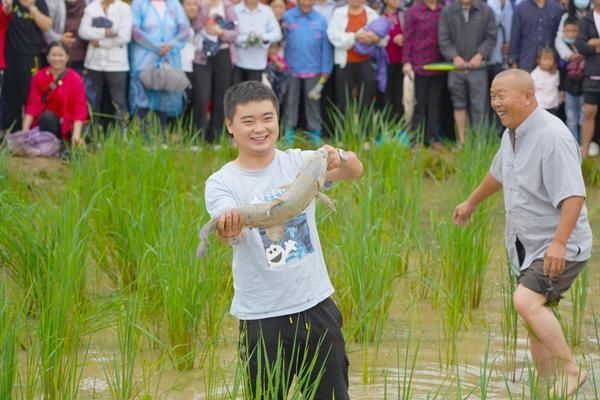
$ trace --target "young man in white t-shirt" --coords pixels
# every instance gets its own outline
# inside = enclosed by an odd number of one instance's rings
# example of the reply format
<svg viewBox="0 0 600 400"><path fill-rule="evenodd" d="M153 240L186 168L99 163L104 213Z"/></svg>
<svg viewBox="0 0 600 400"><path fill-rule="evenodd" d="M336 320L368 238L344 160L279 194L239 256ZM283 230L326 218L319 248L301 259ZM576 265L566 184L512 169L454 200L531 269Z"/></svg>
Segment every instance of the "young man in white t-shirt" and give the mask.
<svg viewBox="0 0 600 400"><path fill-rule="evenodd" d="M243 228L243 215L230 210L242 205L270 200L283 194L282 187L294 180L303 162L314 152L297 150L280 151L275 147L279 134L278 103L275 94L261 82L249 81L234 86L226 92L224 104L227 130L233 137L239 152L238 157L224 166L207 179L205 191L206 206L211 217L221 215L217 229L218 236L233 246L234 297L230 312L240 320L240 355L248 363L250 398L260 398L273 383L266 372L278 362L283 362L282 382L274 389L283 400L294 376L309 368L311 361L316 360L309 376L302 379L301 389L312 390L308 387L317 383L315 399L348 399L348 360L341 330L342 320L340 312L330 297L334 291L328 276L316 227L314 201L300 214L286 223L282 235L272 239L266 230ZM325 145L323 149L329 153L327 181L357 179L362 173L362 165L355 154Z"/></svg>

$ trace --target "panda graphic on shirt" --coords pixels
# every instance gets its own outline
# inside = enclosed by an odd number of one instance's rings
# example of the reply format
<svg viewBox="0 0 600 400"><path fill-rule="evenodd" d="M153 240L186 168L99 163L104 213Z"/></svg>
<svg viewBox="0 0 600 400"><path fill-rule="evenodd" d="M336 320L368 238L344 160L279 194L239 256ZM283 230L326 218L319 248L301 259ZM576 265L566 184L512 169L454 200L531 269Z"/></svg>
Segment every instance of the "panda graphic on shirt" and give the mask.
<svg viewBox="0 0 600 400"><path fill-rule="evenodd" d="M315 251L311 240L309 227L306 214L303 212L285 223L281 230L260 228L259 233L265 253L266 259L270 268L280 268L292 262L299 261ZM255 204L273 200L279 198L285 191L281 189L277 189L259 194L250 202Z"/></svg>

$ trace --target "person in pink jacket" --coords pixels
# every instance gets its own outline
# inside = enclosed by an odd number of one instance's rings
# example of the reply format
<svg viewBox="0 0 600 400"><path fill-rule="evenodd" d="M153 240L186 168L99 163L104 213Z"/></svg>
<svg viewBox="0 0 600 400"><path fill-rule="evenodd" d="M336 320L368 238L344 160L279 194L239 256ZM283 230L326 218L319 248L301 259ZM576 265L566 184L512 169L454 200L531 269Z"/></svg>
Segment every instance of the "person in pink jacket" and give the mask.
<svg viewBox="0 0 600 400"><path fill-rule="evenodd" d="M201 130L207 142L218 142L224 125L224 113L223 106L224 94L231 84L232 71L237 59L236 48L233 44L239 34L237 16L233 4L228 0L198 0L198 13L192 23L196 38L196 49L193 66L193 96L192 101L194 126L196 130ZM210 121L207 117L207 109L210 102L211 105Z"/></svg>

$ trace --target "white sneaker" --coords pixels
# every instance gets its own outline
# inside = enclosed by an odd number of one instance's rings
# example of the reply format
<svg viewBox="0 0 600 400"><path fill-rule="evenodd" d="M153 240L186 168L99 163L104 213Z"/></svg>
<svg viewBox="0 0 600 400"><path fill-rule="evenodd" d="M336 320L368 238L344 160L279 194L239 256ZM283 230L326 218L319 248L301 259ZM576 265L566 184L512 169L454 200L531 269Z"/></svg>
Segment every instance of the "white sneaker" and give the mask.
<svg viewBox="0 0 600 400"><path fill-rule="evenodd" d="M591 141L589 149L588 154L590 157L594 157L599 155L600 153L600 147L598 144L598 143Z"/></svg>

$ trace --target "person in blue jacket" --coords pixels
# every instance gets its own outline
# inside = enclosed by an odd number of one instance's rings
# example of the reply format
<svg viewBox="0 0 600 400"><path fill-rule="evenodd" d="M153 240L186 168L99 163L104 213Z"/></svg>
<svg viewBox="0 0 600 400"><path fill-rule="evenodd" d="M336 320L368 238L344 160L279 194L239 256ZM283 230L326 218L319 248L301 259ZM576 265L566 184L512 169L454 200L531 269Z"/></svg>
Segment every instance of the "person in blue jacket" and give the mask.
<svg viewBox="0 0 600 400"><path fill-rule="evenodd" d="M333 66L333 50L327 36L327 20L313 8L315 0L298 0L297 6L289 10L284 14L283 23L287 30L287 34L284 58L289 66L290 78L284 116L285 140L289 145L293 140L298 120L298 110L301 97L304 102L307 125L310 140L315 143L320 142L322 127L322 121L320 107L320 91L331 73Z"/></svg>

